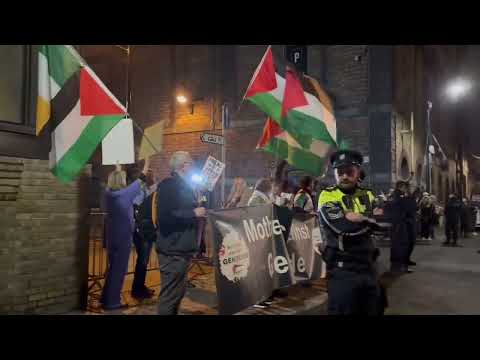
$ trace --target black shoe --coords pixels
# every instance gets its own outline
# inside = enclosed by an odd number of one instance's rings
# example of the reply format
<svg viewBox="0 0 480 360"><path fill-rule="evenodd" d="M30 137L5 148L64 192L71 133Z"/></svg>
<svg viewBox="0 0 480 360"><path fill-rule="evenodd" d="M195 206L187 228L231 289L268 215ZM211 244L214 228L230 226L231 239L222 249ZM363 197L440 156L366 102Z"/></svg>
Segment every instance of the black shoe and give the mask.
<svg viewBox="0 0 480 360"><path fill-rule="evenodd" d="M154 291L147 288L143 288L145 289L137 290L132 290L132 294L131 292L132 297L139 300L148 299L152 298L153 297L155 292Z"/></svg>
<svg viewBox="0 0 480 360"><path fill-rule="evenodd" d="M414 270L407 268L405 271L405 273L414 273Z"/></svg>
<svg viewBox="0 0 480 360"><path fill-rule="evenodd" d="M415 266L418 264L416 262L409 260L408 263L409 266Z"/></svg>

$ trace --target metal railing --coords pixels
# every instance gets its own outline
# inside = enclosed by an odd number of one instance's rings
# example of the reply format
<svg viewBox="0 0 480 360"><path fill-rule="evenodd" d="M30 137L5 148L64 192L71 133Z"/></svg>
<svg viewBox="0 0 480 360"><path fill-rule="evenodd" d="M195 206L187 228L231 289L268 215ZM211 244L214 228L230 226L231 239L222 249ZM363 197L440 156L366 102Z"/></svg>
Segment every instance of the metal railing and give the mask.
<svg viewBox="0 0 480 360"><path fill-rule="evenodd" d="M89 251L88 274L88 310L93 311L99 308L99 302L105 279L108 268L108 257L107 250L103 247L104 237L104 221L106 214L98 209L91 209L89 219ZM137 254L132 242L132 249L129 260L128 269L125 276L133 275L135 271L135 267L137 259ZM155 251L152 250L147 268L147 272L154 271L159 269L158 259ZM122 296L128 290L123 289Z"/></svg>

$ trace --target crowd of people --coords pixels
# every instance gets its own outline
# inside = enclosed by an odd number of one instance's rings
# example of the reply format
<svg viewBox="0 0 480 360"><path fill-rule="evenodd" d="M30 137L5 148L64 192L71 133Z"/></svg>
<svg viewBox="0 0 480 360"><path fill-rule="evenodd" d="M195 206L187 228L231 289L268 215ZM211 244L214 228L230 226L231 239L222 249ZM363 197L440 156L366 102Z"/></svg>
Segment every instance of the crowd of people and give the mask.
<svg viewBox="0 0 480 360"><path fill-rule="evenodd" d="M109 264L101 299L102 306L106 311L127 307L121 301L121 294L133 242L137 254L137 259L131 293L134 298L141 300L153 297L155 292L146 286L146 273L151 251L155 244L160 266L161 284L158 306L158 314L177 314L180 302L186 291L188 270L193 259L197 258L208 259L207 255L211 255L211 236L206 225L207 215L205 189L191 181L193 173L193 161L189 153L181 151L174 153L170 161L171 176L159 183L155 181L155 177L150 167L150 160L146 159L142 173L130 174L131 180L127 185L127 174L119 165L109 176L104 196L105 208L107 215L105 221L104 246L107 250ZM266 178L259 179L253 187L249 187L245 179L236 177L229 195L223 207L228 208L274 204L307 213L315 213L318 195L315 190L317 184L312 177L306 176L296 185L291 181ZM270 305L277 298L287 294L278 288L268 299L255 305L262 308Z"/></svg>
<svg viewBox="0 0 480 360"><path fill-rule="evenodd" d="M398 198L398 194L402 197L411 198L415 205L413 216L415 216L414 236L428 242L435 239L440 228L444 227L446 240L443 245L450 245L457 246L459 237L466 238L475 233L476 220L477 216L477 207L471 202L464 198L460 201L456 194L450 194L447 201L446 205L442 206L438 201L436 196L422 191L419 187L412 191L410 184L405 181L399 181L395 189L391 189L387 195L381 194L378 198L387 206L395 203Z"/></svg>
<svg viewBox="0 0 480 360"><path fill-rule="evenodd" d="M408 181L398 181L388 194L375 197L372 192L361 185L367 175L362 167L363 156L353 151L340 151L332 155L331 162L337 182L328 188L310 176L305 176L297 182L288 178L261 178L251 187L244 178L235 178L229 195L222 207L227 208L273 204L299 212L318 215L326 245L322 252L327 266L329 314L382 314L387 304L386 291L379 280L377 268L378 249L371 235L377 230L391 238L390 271L395 274L410 273L416 264L411 258L417 237L427 240L435 239L435 228L442 224L445 228L446 245L458 246L459 231L465 238L472 230L475 215L474 206L451 195L444 209L438 203L436 197L418 189L412 189ZM168 315L178 314L180 303L186 291L190 264L195 257L207 258L212 256L211 236L206 221L208 215L206 191L200 185L192 183L193 161L189 153L180 151L174 153L170 161L171 176L157 183L147 158L142 172L135 175L129 185L120 166L109 175L105 199L107 215L105 223L105 244L108 254L109 264L102 296L102 305L106 310L122 308L121 295L132 243L138 254L131 296L141 300L154 296L154 292L145 285L147 266L151 251L155 244L160 266L161 284L157 314ZM277 288L269 298L254 305L261 308L268 307L278 298L285 297L287 293ZM303 286L311 286L308 281Z"/></svg>

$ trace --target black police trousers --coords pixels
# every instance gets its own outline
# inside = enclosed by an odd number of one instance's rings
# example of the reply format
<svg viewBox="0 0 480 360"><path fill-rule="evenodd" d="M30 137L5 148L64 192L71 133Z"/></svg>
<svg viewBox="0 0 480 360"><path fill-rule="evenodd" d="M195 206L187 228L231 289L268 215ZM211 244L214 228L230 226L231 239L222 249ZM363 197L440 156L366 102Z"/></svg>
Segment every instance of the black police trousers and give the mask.
<svg viewBox="0 0 480 360"><path fill-rule="evenodd" d="M406 222L398 224L394 224L391 230L391 254L390 258L392 271L403 271L408 264L409 257L412 251L414 246L413 235L409 236L409 233Z"/></svg>
<svg viewBox="0 0 480 360"><path fill-rule="evenodd" d="M379 300L381 295L377 276L374 272L357 272L340 268L333 268L328 273L328 315L366 315L375 316L382 312L378 308L380 303Z"/></svg>
<svg viewBox="0 0 480 360"><path fill-rule="evenodd" d="M407 228L408 247L406 257L407 255L407 261L411 261L411 256L413 252L415 246L417 235L416 228L417 230L417 225L415 220L410 220L406 222Z"/></svg>

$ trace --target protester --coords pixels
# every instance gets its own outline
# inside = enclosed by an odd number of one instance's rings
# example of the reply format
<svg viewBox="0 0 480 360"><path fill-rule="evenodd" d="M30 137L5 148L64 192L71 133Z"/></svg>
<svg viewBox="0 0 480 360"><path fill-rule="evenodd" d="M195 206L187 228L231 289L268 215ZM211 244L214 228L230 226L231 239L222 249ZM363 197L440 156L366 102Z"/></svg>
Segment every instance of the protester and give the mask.
<svg viewBox="0 0 480 360"><path fill-rule="evenodd" d="M315 180L313 187L313 189L312 196L315 208L315 210L318 210L318 203L320 195L323 190L328 187L328 184L326 184L322 181L318 180Z"/></svg>
<svg viewBox="0 0 480 360"><path fill-rule="evenodd" d="M135 230L133 240L137 254L134 277L132 285L132 296L138 300L150 298L154 295L154 290L147 288L145 284L146 280L147 269L153 244L156 240L156 188L159 184L155 184L143 188L141 194L134 199ZM149 170L147 174L147 183L154 183L153 171Z"/></svg>
<svg viewBox="0 0 480 360"><path fill-rule="evenodd" d="M266 178L260 178L255 185L255 189L251 197L248 202L248 206L257 206L264 205L272 203L272 198L273 188L271 180ZM269 306L273 303L273 293L270 297L265 300L254 305L254 307L259 308L265 308Z"/></svg>
<svg viewBox="0 0 480 360"><path fill-rule="evenodd" d="M107 215L105 221L105 244L107 249L109 265L106 276L101 299L102 307L107 310L119 309L125 307L121 302L121 293L131 251L132 241L134 230L133 201L140 193L146 182L146 176L149 166L149 160L147 159L141 176L127 187L126 180L126 173L122 171L120 165L117 165L117 169L111 173L108 178L107 189L105 193L105 203Z"/></svg>
<svg viewBox="0 0 480 360"><path fill-rule="evenodd" d="M267 204L272 203L271 198L272 193L273 189L271 180L266 178L261 178L263 179L258 180L255 186L255 189L248 202L247 206L255 206Z"/></svg>
<svg viewBox="0 0 480 360"><path fill-rule="evenodd" d="M312 190L313 180L311 176L304 176L300 181L300 188L297 192L294 197L293 204L293 208L295 211L299 211L303 212L310 213L314 212L315 208L313 203L313 199L311 194Z"/></svg>
<svg viewBox="0 0 480 360"><path fill-rule="evenodd" d="M469 204L469 205L471 220L471 227L473 237L478 235L476 231L477 225L477 208L471 200Z"/></svg>
<svg viewBox="0 0 480 360"><path fill-rule="evenodd" d="M461 213L461 203L457 199L455 194L450 194L449 199L446 205L445 210L445 228L446 240L443 244L444 247L450 245L450 242L453 238L452 246L457 246L458 235L459 225Z"/></svg>
<svg viewBox="0 0 480 360"><path fill-rule="evenodd" d="M247 184L244 178L236 177L235 179L234 177L233 185L230 194L227 199L226 203L224 207L227 208L233 208L237 207L241 200L243 195L247 189Z"/></svg>
<svg viewBox="0 0 480 360"><path fill-rule="evenodd" d="M358 180L363 159L362 155L355 151L339 151L331 155L331 164L335 171L337 185L326 189L320 194L319 207L320 217L325 230L326 240L326 246L323 255L327 265L328 291L328 314L333 315L350 315L354 314L375 315L379 313L378 306L381 298L378 279L374 263L375 249L371 236L370 223L364 214L370 211L374 198L372 193L358 187ZM373 215L381 216L384 212L376 208L371 210Z"/></svg>
<svg viewBox="0 0 480 360"><path fill-rule="evenodd" d="M410 246L409 243L409 239L407 217L408 208L405 197L407 196L408 184L404 181L398 181L396 184L396 188L393 194L393 199L391 203L391 209L390 213L392 225L391 234L391 255L390 259L391 265L391 273L398 274L408 273L412 272L408 267L408 259Z"/></svg>
<svg viewBox="0 0 480 360"><path fill-rule="evenodd" d="M421 226L421 236L423 240L432 240L431 235L432 230L435 217L435 209L431 197L427 197L422 200L420 208Z"/></svg>
<svg viewBox="0 0 480 360"><path fill-rule="evenodd" d="M170 160L171 176L160 183L157 190L157 220L159 229L156 247L160 264L161 286L158 305L158 315L178 315L179 306L186 290L188 270L192 258L198 251L197 235L198 229L198 219L205 218L207 214L206 209L199 205L192 186L189 181L193 171L193 160L188 152L178 151L173 154Z"/></svg>
<svg viewBox="0 0 480 360"><path fill-rule="evenodd" d="M293 194L289 194L288 191L288 180L284 180L282 181L276 181L273 186L272 200L274 204L280 207L286 207L290 208L293 204Z"/></svg>
<svg viewBox="0 0 480 360"><path fill-rule="evenodd" d="M252 186L248 186L248 183L247 186L244 190L241 196L240 200L237 205L237 207L244 207L248 206L248 202L250 199L254 191L254 187Z"/></svg>
<svg viewBox="0 0 480 360"><path fill-rule="evenodd" d="M430 228L430 238L435 241L435 231L436 227L440 225L440 214L437 198L435 195L431 195L430 200L432 204L433 208L433 218L432 225Z"/></svg>
<svg viewBox="0 0 480 360"><path fill-rule="evenodd" d="M468 238L469 234L471 231L471 217L468 203L466 198L463 198L462 201L461 205L460 228L460 233L463 238Z"/></svg>
<svg viewBox="0 0 480 360"><path fill-rule="evenodd" d="M194 257L198 260L208 261L207 253L206 234L207 218L198 218L197 223L198 226L197 231L197 235L198 253ZM207 209L209 208L208 203L208 199L206 193L207 189L200 184L196 184L194 187L194 193L199 207L203 207Z"/></svg>

